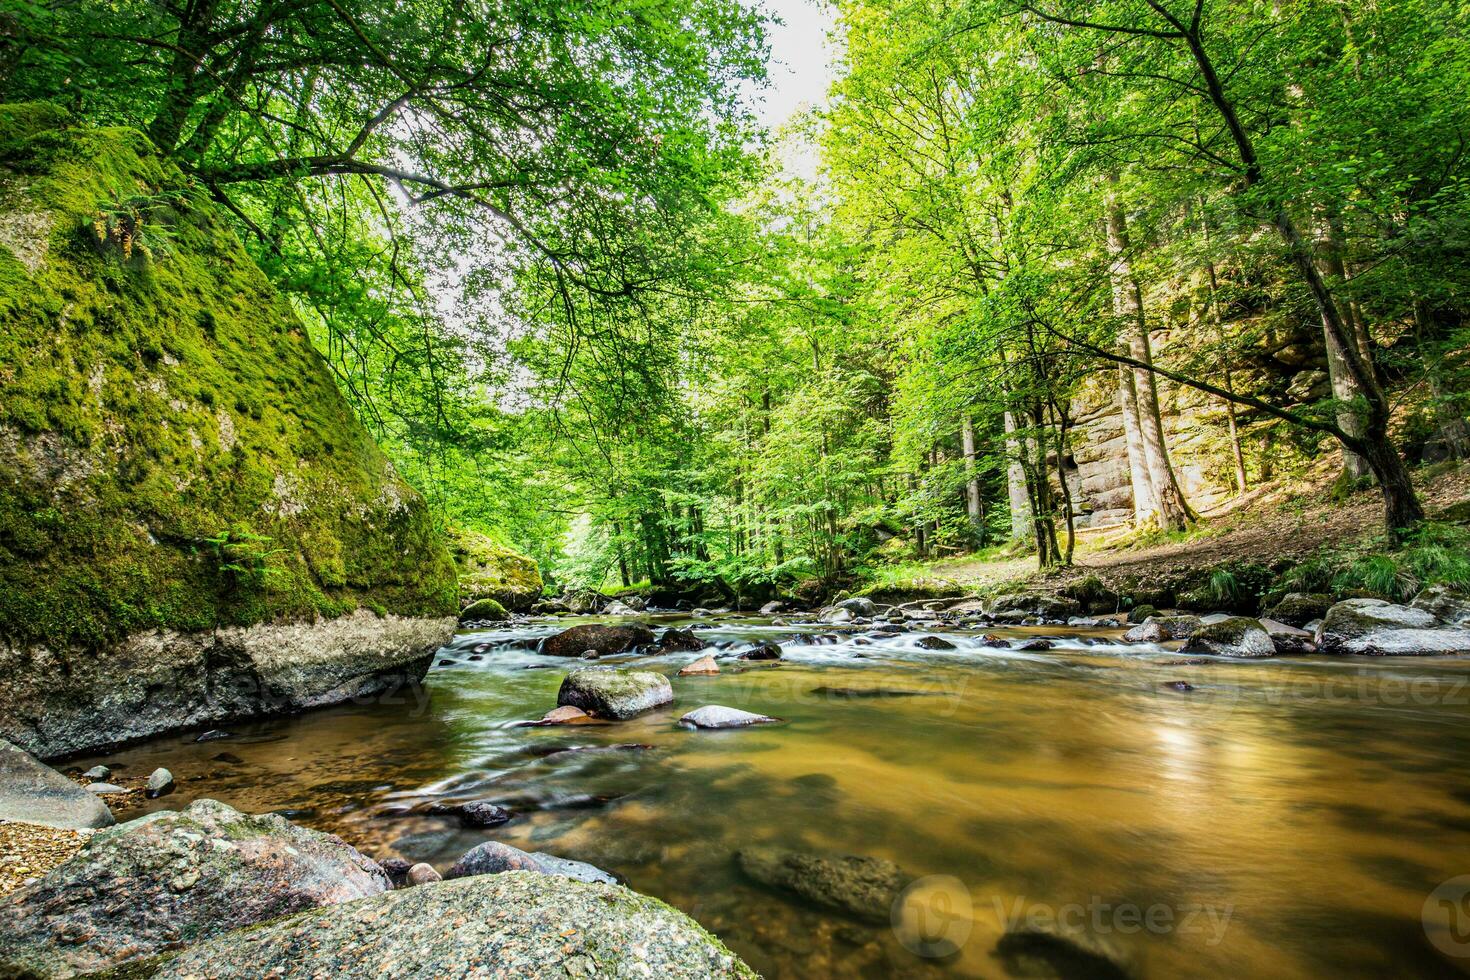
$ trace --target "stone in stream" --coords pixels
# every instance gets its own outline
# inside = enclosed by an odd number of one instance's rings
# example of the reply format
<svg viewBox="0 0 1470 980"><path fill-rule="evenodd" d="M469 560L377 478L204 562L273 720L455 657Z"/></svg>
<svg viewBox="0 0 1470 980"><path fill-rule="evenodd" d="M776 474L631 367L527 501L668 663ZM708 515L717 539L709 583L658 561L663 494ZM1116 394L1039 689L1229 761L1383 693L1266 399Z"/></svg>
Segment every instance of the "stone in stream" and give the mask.
<svg viewBox="0 0 1470 980"><path fill-rule="evenodd" d="M985 603L985 612L996 619L1017 620L1035 616L1042 619L1062 622L1083 612L1081 605L1077 600L1065 597L1029 593L1000 595Z"/></svg>
<svg viewBox="0 0 1470 980"><path fill-rule="evenodd" d="M54 828L71 830L106 827L115 822L107 806L92 793L7 741L0 740L0 820L30 822Z"/></svg>
<svg viewBox="0 0 1470 980"><path fill-rule="evenodd" d="M844 912L870 924L890 924L893 906L910 880L898 866L887 860L868 856L846 855L828 856L772 847L753 847L737 851L736 859L741 870L752 879L770 888L794 894L810 902Z"/></svg>
<svg viewBox="0 0 1470 980"><path fill-rule="evenodd" d="M146 787L146 794L150 800L172 793L176 787L174 776L168 769L160 767L154 770L149 776Z"/></svg>
<svg viewBox="0 0 1470 980"><path fill-rule="evenodd" d="M679 676L715 675L720 673L720 668L713 656L707 654L682 667L678 672Z"/></svg>
<svg viewBox="0 0 1470 980"><path fill-rule="evenodd" d="M686 727L701 729L725 729L745 727L762 724L776 723L780 719L719 705L706 705L685 714L679 719L679 723Z"/></svg>
<svg viewBox="0 0 1470 980"><path fill-rule="evenodd" d="M995 954L1009 975L1019 977L1056 977L1065 980L1127 980L1134 975L1128 966L1129 960L1110 939L1080 925L1067 924L1055 916L1030 919L1008 930L997 943Z"/></svg>
<svg viewBox="0 0 1470 980"><path fill-rule="evenodd" d="M493 875L515 871L527 871L545 875L564 877L586 882L616 884L616 877L590 864L538 852L527 852L497 841L487 841L466 852L445 874L445 878L452 879L481 875Z"/></svg>
<svg viewBox="0 0 1470 980"><path fill-rule="evenodd" d="M1372 598L1350 599L1333 605L1316 632L1316 644L1326 654L1394 655L1426 655L1470 652L1470 630L1448 625L1427 609L1395 604Z"/></svg>
<svg viewBox="0 0 1470 980"><path fill-rule="evenodd" d="M605 625L601 624L583 624L546 638L541 644L539 652L551 656L578 657L590 650L601 656L620 654L655 642L655 637L651 630L640 624Z"/></svg>
<svg viewBox="0 0 1470 980"><path fill-rule="evenodd" d="M118 785L104 782L96 782L87 784L84 788L88 793L100 795L127 794L129 790Z"/></svg>
<svg viewBox="0 0 1470 980"><path fill-rule="evenodd" d="M1274 643L1278 654L1287 655L1308 654L1317 652L1313 633L1267 618L1263 618L1259 621Z"/></svg>
<svg viewBox="0 0 1470 980"><path fill-rule="evenodd" d="M978 642L983 646L988 648L1003 649L1008 649L1010 645L1008 641L1002 637L992 634L983 634L978 638Z"/></svg>
<svg viewBox="0 0 1470 980"><path fill-rule="evenodd" d="M777 643L764 639L739 655L739 659L751 661L762 661L779 660L782 656L782 648Z"/></svg>
<svg viewBox="0 0 1470 980"><path fill-rule="evenodd" d="M934 636L923 636L918 640L916 645L922 649L936 651L952 650L956 649L955 644L940 637Z"/></svg>
<svg viewBox="0 0 1470 980"><path fill-rule="evenodd" d="M853 616L859 616L869 618L876 616L878 611L876 604L870 599L863 597L853 597L841 601L835 604L836 608L845 610Z"/></svg>
<svg viewBox="0 0 1470 980"><path fill-rule="evenodd" d="M502 806L487 800L475 800L462 803L440 803L430 806L427 812L432 815L449 816L457 817L463 827L490 827L502 825L512 819L512 813Z"/></svg>
<svg viewBox="0 0 1470 980"><path fill-rule="evenodd" d="M443 880L441 875L432 865L425 863L418 863L409 868L405 876L405 883L409 886L418 886Z"/></svg>
<svg viewBox="0 0 1470 980"><path fill-rule="evenodd" d="M1188 640L1200 627L1203 621L1198 617L1190 615L1168 616L1155 616L1147 617L1141 624L1133 627L1123 635L1122 640L1127 643L1164 642L1171 640Z"/></svg>
<svg viewBox="0 0 1470 980"><path fill-rule="evenodd" d="M1054 645L1050 640L1043 638L1032 638L1025 640L1017 645L1014 649L1018 651L1043 651L1052 649Z"/></svg>
<svg viewBox="0 0 1470 980"><path fill-rule="evenodd" d="M298 827L275 815L250 816L214 800L197 800L181 812L160 811L94 834L76 855L36 883L8 897L0 937L0 976L61 976L98 971L199 942L235 929L306 909L367 898L387 891L391 884L381 868L336 837Z"/></svg>
<svg viewBox="0 0 1470 980"><path fill-rule="evenodd" d="M396 857L379 858L377 862L380 867L389 878L395 887L402 887L406 882L408 873L414 865L405 859Z"/></svg>
<svg viewBox="0 0 1470 980"><path fill-rule="evenodd" d="M503 605L495 599L487 597L473 601L459 612L460 623L483 622L501 622L509 618L509 614Z"/></svg>
<svg viewBox="0 0 1470 980"><path fill-rule="evenodd" d="M194 742L204 742L228 739L235 737L234 733L228 731L216 729L210 729L196 736Z"/></svg>
<svg viewBox="0 0 1470 980"><path fill-rule="evenodd" d="M340 980L375 980L383 976L426 979L444 977L697 977L715 980L755 980L756 975L696 922L662 902L616 886L548 877L523 872L440 882L392 892L345 907L301 913L243 933L220 937L158 965L157 980L209 977L213 980L257 980L261 977L331 977Z"/></svg>
<svg viewBox="0 0 1470 980"><path fill-rule="evenodd" d="M1283 598L1267 611L1266 616L1273 620L1295 627L1302 628L1310 621L1322 618L1334 603L1332 596L1326 594L1293 592L1286 594Z"/></svg>
<svg viewBox="0 0 1470 980"><path fill-rule="evenodd" d="M235 754L228 752L221 752L212 757L212 760L236 765L243 764L244 760Z"/></svg>
<svg viewBox="0 0 1470 980"><path fill-rule="evenodd" d="M111 774L111 769L104 765L97 765L82 773L82 778L86 779L90 782L104 782L110 778Z"/></svg>
<svg viewBox="0 0 1470 980"><path fill-rule="evenodd" d="M669 628L658 638L657 645L660 650L671 652L686 652L702 650L708 645L691 631L674 628Z"/></svg>
<svg viewBox="0 0 1470 980"><path fill-rule="evenodd" d="M821 686L811 690L810 694L831 699L844 699L893 698L931 695L935 692L883 688L877 687L861 688L826 686Z"/></svg>
<svg viewBox="0 0 1470 980"><path fill-rule="evenodd" d="M673 698L672 686L665 675L648 671L627 671L604 668L589 668L574 671L565 678L558 693L558 705L578 707L591 714L617 720L625 720L671 702Z"/></svg>
<svg viewBox="0 0 1470 980"><path fill-rule="evenodd" d="M1258 658L1274 656L1276 652L1276 645L1258 620L1246 617L1229 617L1217 622L1201 625L1188 640L1181 651L1188 653L1206 653L1214 655L1241 658Z"/></svg>
<svg viewBox="0 0 1470 980"><path fill-rule="evenodd" d="M1160 687L1164 689L1180 692L1189 692L1195 689L1193 685L1181 680L1161 682Z"/></svg>
<svg viewBox="0 0 1470 980"><path fill-rule="evenodd" d="M582 709L574 706L567 705L555 708L545 714L539 721L523 723L528 726L547 726L592 723L596 721Z"/></svg>

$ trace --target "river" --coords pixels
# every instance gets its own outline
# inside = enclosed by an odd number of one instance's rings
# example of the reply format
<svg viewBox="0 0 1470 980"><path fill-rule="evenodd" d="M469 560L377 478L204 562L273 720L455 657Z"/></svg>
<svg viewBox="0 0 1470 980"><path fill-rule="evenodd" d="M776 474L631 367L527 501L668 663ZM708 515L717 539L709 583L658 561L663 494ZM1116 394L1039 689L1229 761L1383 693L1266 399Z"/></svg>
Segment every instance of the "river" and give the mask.
<svg viewBox="0 0 1470 980"><path fill-rule="evenodd" d="M725 667L718 677L673 677L696 653L609 659L669 673L675 706L618 725L522 727L552 707L569 662L533 652L538 638L588 619L566 618L462 634L437 657L422 689L292 717L228 726L232 738L198 743L188 732L72 763L102 762L136 775L166 765L179 781L175 794L117 814L121 819L211 796L248 811L279 811L308 826L337 833L369 855L448 864L485 838L590 862L691 914L768 978L1046 976L1035 960L996 952L1007 926L1053 922L1142 976L1409 977L1470 975L1470 960L1439 952L1470 954L1470 936L1425 931L1445 882L1470 870L1470 661L1454 659L1285 658L1194 663L1167 647L1123 644L1116 628L986 630L1012 639L1051 637L1052 650L987 648L975 630L881 634L729 616L692 621ZM745 878L732 855L760 845L887 858L916 880L897 926L856 922ZM717 733L679 728L678 715L702 704L721 704L779 717L782 724ZM423 812L434 800L499 801L517 814L506 826L474 831ZM774 665L733 659L758 639L781 643L785 657ZM691 624L687 616L644 616L653 627ZM955 649L923 650L918 640L941 634Z"/></svg>

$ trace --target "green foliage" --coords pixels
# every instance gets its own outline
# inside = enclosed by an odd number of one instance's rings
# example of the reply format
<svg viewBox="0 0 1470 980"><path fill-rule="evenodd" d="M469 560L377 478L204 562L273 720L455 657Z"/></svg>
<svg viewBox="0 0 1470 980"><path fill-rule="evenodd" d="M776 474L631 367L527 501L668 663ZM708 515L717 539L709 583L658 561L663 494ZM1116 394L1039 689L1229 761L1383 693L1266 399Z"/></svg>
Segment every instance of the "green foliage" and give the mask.
<svg viewBox="0 0 1470 980"><path fill-rule="evenodd" d="M245 253L215 206L184 192L188 185L134 130L38 129L23 139L1 133L0 196L18 231L0 249L0 473L0 631L14 641L95 646L154 627L190 630L291 618L341 615L368 599L400 615L442 615L455 610L453 569L427 506L395 473L356 420L291 312ZM88 240L98 201L113 199L119 187L137 187L140 198L167 203L175 248L147 263L129 262ZM50 118L47 113L0 114L0 120Z"/></svg>

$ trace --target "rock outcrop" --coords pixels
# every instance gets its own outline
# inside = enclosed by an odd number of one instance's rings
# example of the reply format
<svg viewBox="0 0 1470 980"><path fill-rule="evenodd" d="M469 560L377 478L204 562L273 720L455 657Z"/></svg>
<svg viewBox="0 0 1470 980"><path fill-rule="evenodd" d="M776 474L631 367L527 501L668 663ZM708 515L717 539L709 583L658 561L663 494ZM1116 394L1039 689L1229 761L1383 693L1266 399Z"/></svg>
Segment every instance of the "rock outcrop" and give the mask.
<svg viewBox="0 0 1470 980"><path fill-rule="evenodd" d="M450 546L459 577L460 606L467 607L483 599L493 599L507 610L519 612L527 610L540 599L543 588L543 579L535 561L481 533L461 528L451 531Z"/></svg>
<svg viewBox="0 0 1470 980"><path fill-rule="evenodd" d="M198 800L180 812L161 811L95 834L73 858L7 899L0 931L0 976L72 976L129 963L280 916L381 894L391 887L384 871L338 838L297 827L277 815L249 816L213 800Z"/></svg>
<svg viewBox="0 0 1470 980"><path fill-rule="evenodd" d="M0 820L19 821L63 829L85 829L111 826L115 821L110 811L100 798L6 741L0 739Z"/></svg>
<svg viewBox="0 0 1470 980"><path fill-rule="evenodd" d="M1407 656L1462 653L1470 653L1470 630L1446 622L1425 608L1400 605L1374 598L1360 598L1339 602L1331 607L1316 632L1316 644L1324 653Z"/></svg>
<svg viewBox="0 0 1470 980"><path fill-rule="evenodd" d="M0 735L44 758L211 720L309 706L372 693L423 672L427 654L451 634L456 603L455 570L424 501L400 478L353 414L293 311L246 254L216 207L132 130L70 128L62 111L46 105L0 106L0 388L0 676Z"/></svg>
<svg viewBox="0 0 1470 980"><path fill-rule="evenodd" d="M755 974L693 920L661 902L613 885L587 883L523 871L427 884L339 907L302 913L259 928L220 937L161 964L151 975L163 980L208 976L214 980L253 980L265 976L335 977L344 980L376 980L381 977L662 977L755 978Z"/></svg>
<svg viewBox="0 0 1470 980"><path fill-rule="evenodd" d="M1270 657L1277 653L1276 645L1267 631L1258 620L1246 617L1229 617L1200 625L1189 638L1182 650L1187 653L1206 653L1221 656L1244 658Z"/></svg>

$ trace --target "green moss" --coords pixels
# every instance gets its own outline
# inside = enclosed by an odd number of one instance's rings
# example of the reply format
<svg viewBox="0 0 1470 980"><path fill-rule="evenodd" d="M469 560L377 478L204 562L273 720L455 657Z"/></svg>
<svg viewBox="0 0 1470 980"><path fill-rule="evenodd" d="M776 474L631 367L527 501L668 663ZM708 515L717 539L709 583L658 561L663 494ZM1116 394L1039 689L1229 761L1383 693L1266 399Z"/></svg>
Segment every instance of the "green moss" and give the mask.
<svg viewBox="0 0 1470 980"><path fill-rule="evenodd" d="M450 531L451 549L459 574L460 603L464 606L486 598L493 599L508 609L525 609L541 596L543 581L535 561L501 544L481 532L459 528Z"/></svg>
<svg viewBox="0 0 1470 980"><path fill-rule="evenodd" d="M487 620L494 621L504 620L508 618L508 614L503 605L494 599L490 598L485 598L476 601L465 607L460 614L461 621Z"/></svg>
<svg viewBox="0 0 1470 980"><path fill-rule="evenodd" d="M404 615L446 615L457 607L454 569L423 500L400 479L351 412L294 315L243 250L215 209L131 129L56 129L65 117L44 107L0 107L0 202L12 231L0 245L0 573L0 635L22 642L95 646L150 628L192 629L341 614L365 604ZM93 224L100 210L123 197L134 202L164 248L126 253L116 241L99 242ZM220 538L256 549L219 547Z"/></svg>

